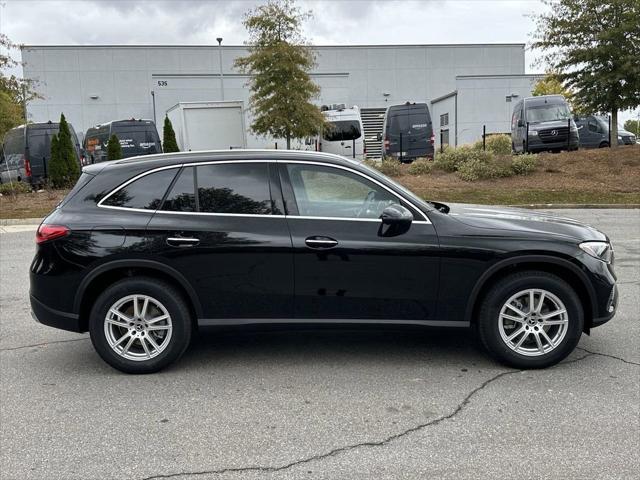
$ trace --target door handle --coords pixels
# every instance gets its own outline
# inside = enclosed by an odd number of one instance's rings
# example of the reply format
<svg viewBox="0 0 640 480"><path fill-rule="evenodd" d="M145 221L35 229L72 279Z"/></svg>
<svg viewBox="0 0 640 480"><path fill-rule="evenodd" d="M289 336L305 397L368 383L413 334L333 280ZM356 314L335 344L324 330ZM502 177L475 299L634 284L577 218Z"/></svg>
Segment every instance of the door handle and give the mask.
<svg viewBox="0 0 640 480"><path fill-rule="evenodd" d="M327 249L332 248L338 245L338 241L334 239L327 237L318 236L309 237L305 239L305 243L309 248L320 249Z"/></svg>
<svg viewBox="0 0 640 480"><path fill-rule="evenodd" d="M199 244L200 240L196 238L186 237L170 237L166 239L166 243L170 246L175 247L187 247L196 246Z"/></svg>

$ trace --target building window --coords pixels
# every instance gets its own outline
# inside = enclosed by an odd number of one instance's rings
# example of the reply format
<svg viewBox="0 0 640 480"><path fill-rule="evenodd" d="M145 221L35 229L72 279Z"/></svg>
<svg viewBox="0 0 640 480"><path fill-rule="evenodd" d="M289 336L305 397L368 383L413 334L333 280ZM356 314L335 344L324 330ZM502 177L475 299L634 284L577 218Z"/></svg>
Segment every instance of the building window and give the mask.
<svg viewBox="0 0 640 480"><path fill-rule="evenodd" d="M449 114L447 113L440 115L440 125L441 127L448 126L449 124Z"/></svg>

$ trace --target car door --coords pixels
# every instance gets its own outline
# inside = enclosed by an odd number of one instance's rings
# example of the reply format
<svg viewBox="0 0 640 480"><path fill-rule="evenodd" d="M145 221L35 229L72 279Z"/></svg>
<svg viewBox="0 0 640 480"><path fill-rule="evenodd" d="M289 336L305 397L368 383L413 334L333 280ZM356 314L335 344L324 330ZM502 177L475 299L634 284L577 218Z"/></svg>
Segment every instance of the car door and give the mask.
<svg viewBox="0 0 640 480"><path fill-rule="evenodd" d="M161 208L156 212L147 229L154 253L165 263L182 274L191 284L199 297L205 318L213 324L222 323L226 320L288 318L293 317L293 266L290 237L282 207L282 201L278 182L271 182L270 173L277 174L268 162L232 160L185 166L174 181Z"/></svg>
<svg viewBox="0 0 640 480"><path fill-rule="evenodd" d="M438 243L434 228L426 216L376 180L349 168L336 165L289 161L280 161L279 167L287 212L287 221L293 243L295 278L295 317L311 321L338 319L394 321L428 321L434 319L438 287L439 270ZM384 226L379 217L384 207L398 202L412 211L414 220L406 231L392 232Z"/></svg>
<svg viewBox="0 0 640 480"><path fill-rule="evenodd" d="M595 119L590 119L587 124L587 129L589 137L588 136L589 148L595 148L599 147L600 143L602 142L603 134L598 124Z"/></svg>

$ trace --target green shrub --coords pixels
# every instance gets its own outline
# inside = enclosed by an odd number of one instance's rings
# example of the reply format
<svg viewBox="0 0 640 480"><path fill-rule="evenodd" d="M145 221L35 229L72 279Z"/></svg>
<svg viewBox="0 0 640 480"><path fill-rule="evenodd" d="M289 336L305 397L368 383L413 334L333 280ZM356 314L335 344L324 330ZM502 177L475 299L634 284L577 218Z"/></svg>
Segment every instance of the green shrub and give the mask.
<svg viewBox="0 0 640 480"><path fill-rule="evenodd" d="M479 155L461 164L457 172L458 176L465 181L472 181L479 180L512 176L513 172L509 161L509 157L498 157L489 152L485 152L479 151Z"/></svg>
<svg viewBox="0 0 640 480"><path fill-rule="evenodd" d="M532 154L523 154L525 155L513 156L512 158L511 165L511 169L515 175L527 175L531 173L535 170L537 161L536 155Z"/></svg>
<svg viewBox="0 0 640 480"><path fill-rule="evenodd" d="M0 194L4 195L11 194L24 193L28 193L32 190L30 185L26 183L22 182L18 182L14 181L14 182L0 184Z"/></svg>
<svg viewBox="0 0 640 480"><path fill-rule="evenodd" d="M433 162L425 159L418 159L409 165L408 170L409 175L418 175L429 174L433 168Z"/></svg>
<svg viewBox="0 0 640 480"><path fill-rule="evenodd" d="M69 187L75 184L80 174L80 168L77 154L65 116L61 114L58 134L53 137L51 143L51 155L48 167L48 173L49 179L53 187L58 188L62 188Z"/></svg>
<svg viewBox="0 0 640 480"><path fill-rule="evenodd" d="M442 153L436 153L433 167L446 172L455 172L461 164L473 157L477 152L472 148L466 145L456 148L446 147Z"/></svg>
<svg viewBox="0 0 640 480"><path fill-rule="evenodd" d="M122 151L120 143L116 135L114 134L108 139L107 150L107 160L116 160L122 158Z"/></svg>
<svg viewBox="0 0 640 480"><path fill-rule="evenodd" d="M165 117L163 131L163 153L179 152L180 151L176 141L175 132L173 128L170 120L166 114Z"/></svg>
<svg viewBox="0 0 640 480"><path fill-rule="evenodd" d="M500 135L488 135L486 138L486 150L493 153L497 155L508 155L512 153L512 144L510 135L498 134ZM482 150L483 146L482 138L473 145L474 150Z"/></svg>
<svg viewBox="0 0 640 480"><path fill-rule="evenodd" d="M390 176L398 176L402 174L402 165L398 160L386 159L381 161L367 161L366 164L371 167L376 169L385 175Z"/></svg>

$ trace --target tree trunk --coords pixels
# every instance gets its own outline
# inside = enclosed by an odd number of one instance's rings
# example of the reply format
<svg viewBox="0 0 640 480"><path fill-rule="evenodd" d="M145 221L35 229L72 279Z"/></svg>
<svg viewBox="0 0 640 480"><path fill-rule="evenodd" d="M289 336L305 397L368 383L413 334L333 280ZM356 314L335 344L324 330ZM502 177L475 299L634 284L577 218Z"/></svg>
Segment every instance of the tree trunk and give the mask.
<svg viewBox="0 0 640 480"><path fill-rule="evenodd" d="M290 135L287 135L286 139L287 143L287 150L290 150L291 146L290 141L291 143L291 139Z"/></svg>
<svg viewBox="0 0 640 480"><path fill-rule="evenodd" d="M618 109L614 108L611 113L611 123L610 140L612 148L618 148Z"/></svg>

